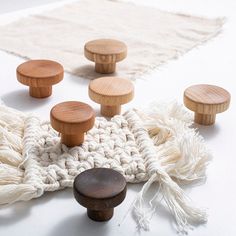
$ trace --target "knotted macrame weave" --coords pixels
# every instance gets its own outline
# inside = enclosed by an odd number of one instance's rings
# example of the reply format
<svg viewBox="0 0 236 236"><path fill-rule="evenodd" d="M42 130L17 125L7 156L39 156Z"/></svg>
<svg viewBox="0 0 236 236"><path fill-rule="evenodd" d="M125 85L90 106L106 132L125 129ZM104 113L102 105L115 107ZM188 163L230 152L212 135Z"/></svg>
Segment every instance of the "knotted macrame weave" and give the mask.
<svg viewBox="0 0 236 236"><path fill-rule="evenodd" d="M49 122L43 122L37 116L23 113L3 105L0 106L0 204L7 204L22 200L25 201L39 197L46 191L54 191L72 186L74 178L80 173L87 169L98 167L111 168L123 174L127 182L132 183L146 182L134 202L133 207L135 217L139 226L146 230L149 228L149 221L155 209L155 202L160 196L175 218L179 232L185 233L190 225L206 221L206 214L204 210L196 208L178 184L188 184L205 178L206 165L210 159L210 155L204 144L203 139L191 127L191 117L183 108L175 103L152 106L151 112L132 109L121 115L116 116L109 121L97 116L94 128L87 133L84 143L80 146L69 148L60 143L60 138L57 132L51 128ZM145 202L145 194L153 182L158 182L156 193L150 202Z"/></svg>

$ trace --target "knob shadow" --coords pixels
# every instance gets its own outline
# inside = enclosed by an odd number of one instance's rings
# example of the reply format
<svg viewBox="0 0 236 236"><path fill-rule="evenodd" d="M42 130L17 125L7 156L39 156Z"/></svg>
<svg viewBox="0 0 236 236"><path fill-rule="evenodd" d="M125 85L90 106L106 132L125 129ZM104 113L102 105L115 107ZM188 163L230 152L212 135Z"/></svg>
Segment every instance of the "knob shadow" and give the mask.
<svg viewBox="0 0 236 236"><path fill-rule="evenodd" d="M107 222L97 222L93 221L88 218L86 213L78 214L80 213L73 215L64 219L63 221L59 222L47 236L55 236L53 235L62 236L66 236L64 235L70 236L74 236L79 235L77 236L90 235L103 236L107 235L111 235L113 234L109 231L112 231Z"/></svg>
<svg viewBox="0 0 236 236"><path fill-rule="evenodd" d="M193 124L193 128L198 129L196 130L200 133L199 134L203 136L205 140L209 140L215 137L220 131L220 127L216 124L208 126L202 125L195 123Z"/></svg>
<svg viewBox="0 0 236 236"><path fill-rule="evenodd" d="M48 102L50 98L51 97L37 99L29 96L29 93L27 89L23 89L25 90L17 90L4 94L1 98L4 103L8 106L22 111L29 111L41 106L42 106Z"/></svg>
<svg viewBox="0 0 236 236"><path fill-rule="evenodd" d="M65 190L57 192L49 192L45 193L42 197L25 202L18 202L11 205L4 205L0 207L0 228L3 227L7 227L7 226L11 227L26 218L30 217L31 213L31 210L39 205L47 204L51 201L53 201L55 197L61 199L72 199L72 189L65 189Z"/></svg>
<svg viewBox="0 0 236 236"><path fill-rule="evenodd" d="M91 80L101 77L115 76L117 75L116 71L115 73L107 74L103 74L95 72L94 65L83 65L85 66L78 67L76 70L72 71L72 74L76 75L85 79Z"/></svg>

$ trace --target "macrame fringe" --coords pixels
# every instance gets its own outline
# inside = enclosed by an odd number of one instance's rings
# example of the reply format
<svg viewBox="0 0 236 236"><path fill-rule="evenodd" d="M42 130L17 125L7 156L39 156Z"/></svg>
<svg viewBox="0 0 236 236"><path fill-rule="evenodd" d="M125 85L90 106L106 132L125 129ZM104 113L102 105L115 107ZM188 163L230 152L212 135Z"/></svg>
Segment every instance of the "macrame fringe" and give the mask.
<svg viewBox="0 0 236 236"><path fill-rule="evenodd" d="M13 203L17 201L27 201L31 199L37 195L37 189L33 186L29 184L23 184L24 180L24 170L20 166L23 161L22 149L23 151L23 144L22 142L24 134L24 125L25 117L22 113L10 108L0 104L0 204L9 204Z"/></svg>
<svg viewBox="0 0 236 236"><path fill-rule="evenodd" d="M28 184L24 184L20 183L22 184L10 184L1 186L0 203L3 204L9 204L13 203L17 201L27 201L32 199L33 198L38 196L37 191L37 189L33 186Z"/></svg>
<svg viewBox="0 0 236 236"><path fill-rule="evenodd" d="M191 226L199 223L203 223L207 221L207 215L205 210L195 207L193 202L186 196L184 192L174 180L177 179L184 183L192 183L206 178L205 172L207 164L211 158L209 152L205 147L203 138L196 133L194 129L188 128L192 124L190 115L182 107L173 102L172 105L166 106L162 104L152 104L151 109L139 114L143 121L146 128L156 147L156 156L155 161L149 159L147 167L150 177L148 181L144 185L134 202L134 214L139 227L145 230L149 230L150 219L155 212L158 204L161 200L157 200L161 195L170 211L175 218L178 232L186 235ZM145 196L151 186L154 182L158 182L159 186L151 200L147 203Z"/></svg>
<svg viewBox="0 0 236 236"><path fill-rule="evenodd" d="M207 215L205 210L200 208L194 207L194 203L186 196L184 192L171 178L166 172L160 171L159 173L153 174L150 178L144 185L141 191L138 195L135 201L134 206L134 214L139 227L147 232L149 229L150 221L153 215L156 211L158 204L157 198L161 195L172 214L175 218L177 225L177 233L187 234L189 229L192 229L191 225L193 225L201 223L205 223L207 220ZM145 199L145 195L148 191L151 186L155 182L159 182L159 187L156 192L156 193L148 203Z"/></svg>

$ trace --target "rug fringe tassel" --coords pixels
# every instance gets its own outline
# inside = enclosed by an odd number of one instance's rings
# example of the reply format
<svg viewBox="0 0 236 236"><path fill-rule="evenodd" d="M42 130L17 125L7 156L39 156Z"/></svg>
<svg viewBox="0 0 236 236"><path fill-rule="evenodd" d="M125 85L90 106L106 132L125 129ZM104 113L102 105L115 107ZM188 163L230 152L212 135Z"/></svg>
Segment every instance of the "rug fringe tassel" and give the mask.
<svg viewBox="0 0 236 236"><path fill-rule="evenodd" d="M21 184L21 183L23 179L23 175L24 175L22 170L18 169L17 167L11 166L7 164L0 164L0 187L1 185L12 184Z"/></svg>
<svg viewBox="0 0 236 236"><path fill-rule="evenodd" d="M192 201L188 198L180 187L171 177L178 179L181 183L192 183L206 178L206 167L211 157L209 150L206 149L203 138L196 133L194 129L188 128L192 123L192 119L188 112L182 107L173 102L172 105L165 106L165 104L153 103L150 108L144 112L138 113L144 124L151 139L153 140L155 156L147 160L147 171L150 177L141 190L134 202L133 208L135 217L139 227L145 230L149 230L149 223L152 216L156 211L157 206L163 199L175 219L177 226L177 231L182 234L187 234L188 230L195 224L207 222L207 215L204 209L197 208ZM150 189L151 185L156 182L160 183L158 188L155 192L151 200L147 202L145 195ZM156 198L163 196L159 200Z"/></svg>
<svg viewBox="0 0 236 236"><path fill-rule="evenodd" d="M183 234L187 234L189 229L192 229L191 225L201 223L205 223L207 220L207 215L205 210L196 208L189 198L185 194L183 190L170 178L168 174L163 171L152 175L150 179L145 183L142 189L138 195L134 203L134 213L136 221L137 221L138 227L146 231L149 230L150 221L153 215L156 211L157 206L159 202L157 199L161 192L161 194L166 204L175 218L177 226L177 232ZM148 208L145 198L146 193L148 192L151 186L155 182L159 182L159 186L157 190L152 198L148 203Z"/></svg>
<svg viewBox="0 0 236 236"><path fill-rule="evenodd" d="M0 187L1 191L0 196L0 204L11 204L18 201L27 201L33 198L31 197L33 196L37 196L37 190L34 186L27 184L18 184L20 185L14 184L9 184L7 185L1 185Z"/></svg>
<svg viewBox="0 0 236 236"><path fill-rule="evenodd" d="M32 185L28 184L23 184L24 174L24 170L18 167L23 162L23 157L21 152L22 148L22 141L24 125L24 121L25 117L22 113L2 105L0 107L0 204L10 204L20 200L25 201L30 200L34 196L38 196L38 189Z"/></svg>

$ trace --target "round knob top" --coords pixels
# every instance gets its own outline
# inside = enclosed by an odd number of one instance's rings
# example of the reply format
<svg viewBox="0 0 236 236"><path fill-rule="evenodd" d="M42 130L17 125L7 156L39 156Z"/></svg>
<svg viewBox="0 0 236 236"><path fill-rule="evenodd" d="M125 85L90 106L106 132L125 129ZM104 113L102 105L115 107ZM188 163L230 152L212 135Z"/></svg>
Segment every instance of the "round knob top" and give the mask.
<svg viewBox="0 0 236 236"><path fill-rule="evenodd" d="M61 133L70 134L75 134L87 131L93 127L95 116L94 110L88 105L84 103L75 101L68 101L70 102L65 102L55 105L51 110L50 116L51 120L51 124L53 128Z"/></svg>
<svg viewBox="0 0 236 236"><path fill-rule="evenodd" d="M106 208L112 208L120 204L124 200L126 192L126 182L124 177L118 172L111 169L103 168L95 168L93 169L87 170L78 175L75 179L74 184L74 191L76 199L84 206L92 209L96 208L97 210L102 209L102 211L105 203ZM101 200L101 202L98 201Z"/></svg>
<svg viewBox="0 0 236 236"><path fill-rule="evenodd" d="M96 57L96 55L103 56L101 55L112 56L112 58L106 58L109 59L107 63L116 62L123 60L126 57L127 53L127 46L122 42L117 40L111 39L97 39L99 40L94 40L86 43L84 47L85 53L85 55L89 60L100 63L106 63L101 57Z"/></svg>
<svg viewBox="0 0 236 236"><path fill-rule="evenodd" d="M48 60L31 60L26 62L25 62L18 66L17 69L17 77L18 81L26 85L34 87L43 87L50 86L59 82L63 79L64 71L63 66L60 64L54 61Z"/></svg>
<svg viewBox="0 0 236 236"><path fill-rule="evenodd" d="M126 79L114 77L101 77L90 82L89 87L89 95L91 99L100 104L101 104L109 106L119 105L127 103L132 100L132 99L134 95L134 87L132 82Z"/></svg>
<svg viewBox="0 0 236 236"><path fill-rule="evenodd" d="M187 88L184 93L184 102L185 104L189 109L198 113L205 114L214 114L219 113L225 111L229 107L230 99L230 93L224 89L214 85L200 84L198 85L194 85Z"/></svg>

